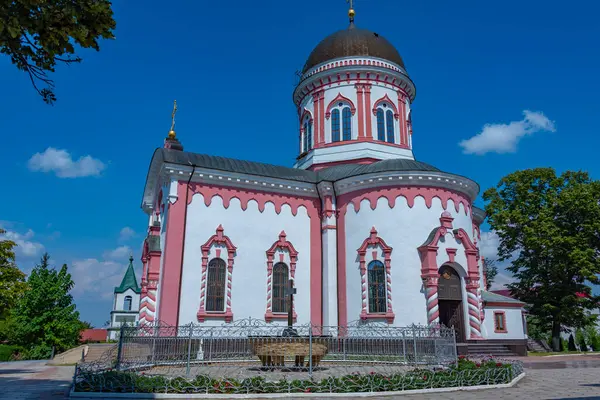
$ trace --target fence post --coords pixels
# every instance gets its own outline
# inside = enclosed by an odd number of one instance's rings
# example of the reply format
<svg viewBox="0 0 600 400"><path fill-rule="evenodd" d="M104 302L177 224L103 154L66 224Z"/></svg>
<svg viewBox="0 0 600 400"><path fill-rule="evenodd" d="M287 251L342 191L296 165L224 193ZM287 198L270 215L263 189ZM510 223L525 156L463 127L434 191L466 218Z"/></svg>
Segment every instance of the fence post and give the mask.
<svg viewBox="0 0 600 400"><path fill-rule="evenodd" d="M53 344L52 349L50 360L51 358L51 360L54 359L55 351L55 347Z"/></svg>
<svg viewBox="0 0 600 400"><path fill-rule="evenodd" d="M156 363L155 362L156 343L156 339L158 334L158 325L155 321L154 327L153 325L152 340L152 349L151 356L152 364Z"/></svg>
<svg viewBox="0 0 600 400"><path fill-rule="evenodd" d="M408 364L406 354L406 333L404 327L402 330L403 354L403 358L405 363Z"/></svg>
<svg viewBox="0 0 600 400"><path fill-rule="evenodd" d="M417 362L417 344L415 327L414 324L412 328L413 338L413 353L414 363L416 366Z"/></svg>
<svg viewBox="0 0 600 400"><path fill-rule="evenodd" d="M309 327L309 378L312 379L313 367L312 353L313 347L313 341L312 324L310 324Z"/></svg>
<svg viewBox="0 0 600 400"><path fill-rule="evenodd" d="M188 341L187 358L186 375L189 379L190 369L191 349L192 338L193 328L193 323L191 322L189 326L189 336Z"/></svg>
<svg viewBox="0 0 600 400"><path fill-rule="evenodd" d="M458 358L457 354L456 337L456 333L454 329L452 329L452 342L453 346L454 362L457 362L457 358Z"/></svg>
<svg viewBox="0 0 600 400"><path fill-rule="evenodd" d="M121 365L122 351L123 344L124 338L125 325L123 323L120 328L119 342L118 345L117 358L115 368L116 370L120 370Z"/></svg>

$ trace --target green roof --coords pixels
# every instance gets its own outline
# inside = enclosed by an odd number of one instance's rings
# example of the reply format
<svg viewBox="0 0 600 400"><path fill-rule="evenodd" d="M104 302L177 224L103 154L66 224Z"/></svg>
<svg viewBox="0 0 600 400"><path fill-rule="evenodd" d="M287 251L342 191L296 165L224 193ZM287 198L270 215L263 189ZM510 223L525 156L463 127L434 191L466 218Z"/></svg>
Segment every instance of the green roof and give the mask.
<svg viewBox="0 0 600 400"><path fill-rule="evenodd" d="M133 265L133 257L130 257L129 261L130 261L129 265L120 285L114 289L114 293L123 293L129 289L133 290L133 291L138 294L142 292L137 282Z"/></svg>
<svg viewBox="0 0 600 400"><path fill-rule="evenodd" d="M482 297L483 301L488 302L512 303L519 304L524 304L524 303L516 299L510 297L504 296L494 293L487 291L483 291L482 293Z"/></svg>

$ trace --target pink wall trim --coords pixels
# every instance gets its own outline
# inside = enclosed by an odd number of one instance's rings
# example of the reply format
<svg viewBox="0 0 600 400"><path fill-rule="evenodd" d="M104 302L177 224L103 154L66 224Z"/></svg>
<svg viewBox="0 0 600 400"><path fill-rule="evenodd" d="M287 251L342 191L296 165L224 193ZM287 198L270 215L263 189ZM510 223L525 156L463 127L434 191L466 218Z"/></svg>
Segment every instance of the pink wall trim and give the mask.
<svg viewBox="0 0 600 400"><path fill-rule="evenodd" d="M310 291L310 323L317 325L322 325L323 318L322 317L322 246L321 221L318 214L310 217L310 282L311 286Z"/></svg>
<svg viewBox="0 0 600 400"><path fill-rule="evenodd" d="M324 91L320 91L319 94L319 117L320 121L319 130L319 145L323 144L325 141L325 117L324 100L325 94L324 96Z"/></svg>
<svg viewBox="0 0 600 400"><path fill-rule="evenodd" d="M363 138L359 137L356 139L344 141L334 142L322 144L320 147L333 147L343 145L351 144L359 142L365 142L376 143L392 147L407 149L410 149L408 145L397 144L393 143L384 142L371 138L361 137Z"/></svg>
<svg viewBox="0 0 600 400"><path fill-rule="evenodd" d="M377 114L377 108L383 103L384 103L388 104L393 111L395 119L398 120L399 116L398 108L396 107L395 103L391 100L387 94L385 96L377 100L374 104L372 109L372 113L375 117Z"/></svg>
<svg viewBox="0 0 600 400"><path fill-rule="evenodd" d="M408 145L408 125L406 115L406 105L405 103L406 99L406 95L402 91L398 91L398 104L399 110L398 112L400 117L399 121L400 129L400 143L403 145Z"/></svg>
<svg viewBox="0 0 600 400"><path fill-rule="evenodd" d="M331 115L331 109L335 106L340 102L344 102L351 106L350 107L351 113L353 116L356 112L356 107L354 103L348 98L344 96L340 93L338 93L338 94L328 105L326 109L325 118L329 119Z"/></svg>
<svg viewBox="0 0 600 400"><path fill-rule="evenodd" d="M221 198L225 208L229 208L231 200L234 198L240 200L242 210L247 210L249 200L253 200L257 202L259 211L264 212L266 203L273 203L276 213L280 215L283 205L288 205L293 215L297 215L299 207L305 207L310 218L319 207L319 200L311 197L294 196L278 193L248 189L240 189L229 187L192 182L190 186L189 204L191 202L194 194L198 193L203 195L205 205L210 206L212 199L216 196Z"/></svg>
<svg viewBox="0 0 600 400"><path fill-rule="evenodd" d="M367 139L371 139L373 138L372 131L372 120L371 115L368 111L368 110L371 105L371 91L372 85L370 84L364 84L363 87L364 87L365 97L365 107L366 113L365 111L366 135Z"/></svg>
<svg viewBox="0 0 600 400"><path fill-rule="evenodd" d="M504 311L494 311L494 332L497 333L508 333L507 327L506 324L506 316ZM501 316L503 323L504 329L498 329L497 326L496 321L497 315L501 315Z"/></svg>
<svg viewBox="0 0 600 400"><path fill-rule="evenodd" d="M358 139L364 138L364 117L365 109L364 111L363 90L363 85L359 84L355 85L357 93L358 111Z"/></svg>
<svg viewBox="0 0 600 400"><path fill-rule="evenodd" d="M272 277L275 252L280 249L288 252L290 261L289 268L291 279L295 279L295 275L298 253L290 242L286 240L286 235L285 231L282 231L279 236L279 240L274 243L266 252L267 258L267 307L265 315L265 321L270 322L274 319L287 319L288 315L287 313L272 313ZM292 309L294 321L297 319L297 316L294 305Z"/></svg>
<svg viewBox="0 0 600 400"><path fill-rule="evenodd" d="M414 201L417 196L423 197L428 208L431 208L433 198L437 198L442 202L442 207L446 210L448 206L448 201L453 200L455 207L457 213L460 209L460 203L465 211L465 215L469 215L471 211L470 202L466 195L445 189L424 187L413 187L407 186L405 187L386 187L374 189L373 188L363 189L341 195L338 200L338 204L347 204L352 203L356 212L360 211L360 203L365 199L369 201L371 209L376 209L377 201L381 198L386 198L390 208L394 208L397 197L404 197L407 201L408 205L411 209L414 205Z"/></svg>
<svg viewBox="0 0 600 400"><path fill-rule="evenodd" d="M320 143L319 132L320 134L320 126L325 122L321 120L319 109L320 104L319 100L320 96L320 92L315 92L313 95L314 117L313 136L314 148Z"/></svg>
<svg viewBox="0 0 600 400"><path fill-rule="evenodd" d="M330 162L327 162L316 164L311 165L308 169L312 171L318 171L318 170L332 166L346 164L369 164L380 161L380 160L372 158L359 158L361 159L346 160ZM350 143L349 141L345 143Z"/></svg>
<svg viewBox="0 0 600 400"><path fill-rule="evenodd" d="M185 227L185 214L186 206L184 198L186 189L186 182L178 181L177 191L178 199L173 203L168 204L168 216L165 238L163 272L160 291L159 310L158 316L162 322L168 325L176 326L178 324L179 306L179 291L181 279L182 267L182 259L183 245L185 238L184 225Z"/></svg>
<svg viewBox="0 0 600 400"><path fill-rule="evenodd" d="M348 324L347 307L347 292L346 287L347 283L346 278L346 243L345 220L345 211L346 205L342 205L339 209L340 211L337 215L337 262L338 260L337 269L338 299L338 325L345 328Z"/></svg>
<svg viewBox="0 0 600 400"><path fill-rule="evenodd" d="M377 230L373 227L370 232L370 236L365 240L357 251L359 258L359 268L361 276L361 285L362 307L360 317L362 320L371 319L385 319L389 324L393 323L395 316L393 311L391 287L391 254L393 249L387 245L383 239L378 236ZM386 274L386 294L387 304L385 313L370 313L368 310L368 285L367 268L365 258L367 249L371 247L380 247L384 254L384 263ZM374 256L376 259L376 250Z"/></svg>
<svg viewBox="0 0 600 400"><path fill-rule="evenodd" d="M229 237L224 235L224 228L220 224L216 230L216 234L210 237L205 244L201 245L202 257L201 284L200 293L200 305L197 314L197 318L199 322L203 322L208 318L224 318L226 322L231 322L233 318L231 299L232 281L232 274L236 249ZM210 249L214 245L224 246L227 250L227 277L225 295L225 303L226 309L222 312L206 311L205 306L207 279L207 268L209 261L209 255ZM220 253L216 255L220 258Z"/></svg>

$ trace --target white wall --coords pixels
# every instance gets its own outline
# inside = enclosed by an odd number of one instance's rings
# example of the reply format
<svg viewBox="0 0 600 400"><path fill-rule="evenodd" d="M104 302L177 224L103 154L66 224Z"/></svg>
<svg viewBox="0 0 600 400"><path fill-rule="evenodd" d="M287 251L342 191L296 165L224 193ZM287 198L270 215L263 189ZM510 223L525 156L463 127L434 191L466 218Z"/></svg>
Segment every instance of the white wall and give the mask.
<svg viewBox="0 0 600 400"><path fill-rule="evenodd" d="M267 203L262 214L258 209L257 202L250 200L246 211L242 210L239 200L232 198L228 209L224 208L222 200L219 196L213 197L211 205L207 207L201 194L195 194L188 208L180 302L179 325L198 323L197 317L200 301L202 259L201 246L215 233L218 226L222 225L225 235L229 237L237 249L232 276L232 310L235 320L249 317L264 320L267 294L267 277L266 252L279 238L280 231L285 230L288 239L298 252L295 279L297 294L294 298L298 324L307 323L310 317L310 220L304 207L300 207L294 217L289 206L283 205L280 215L276 213L272 203ZM220 325L224 323L223 319L207 319L205 325ZM221 255L226 260L226 252Z"/></svg>
<svg viewBox="0 0 600 400"><path fill-rule="evenodd" d="M113 311L127 311L124 308L124 301L126 296L132 296L131 310L128 311L136 311L139 310L140 298L140 294L135 293L132 289L128 289L123 293L115 293L115 301L113 307Z"/></svg>
<svg viewBox="0 0 600 400"><path fill-rule="evenodd" d="M521 339L525 338L523 327L522 311L518 308L506 308L487 306L485 309L485 319L483 325L483 336L487 339ZM495 333L494 324L494 311L504 311L505 314L507 333Z"/></svg>
<svg viewBox="0 0 600 400"><path fill-rule="evenodd" d="M391 256L391 265L393 309L395 314L394 326L406 326L412 324L427 324L426 301L422 288L421 271L421 262L417 248L424 243L431 231L440 225L439 217L444 210L439 199L433 199L431 208L427 208L424 199L420 197L415 198L413 208L409 208L405 197L397 197L394 209L390 209L387 199L379 198L375 211L371 209L369 201L362 201L359 212L355 211L353 204L348 205L345 218L346 246L348 322L359 319L361 308L361 281L357 251L369 234L372 227L376 228L379 236L393 249ZM463 249L447 234L447 242L439 242L438 261L439 267L448 260L445 247L458 248L455 261L466 267L466 257ZM463 228L466 232L471 233L471 217L466 215L462 205L456 213L453 201L449 199L447 209L454 218L454 228ZM465 321L469 321L465 306ZM463 298L465 305L467 298Z"/></svg>

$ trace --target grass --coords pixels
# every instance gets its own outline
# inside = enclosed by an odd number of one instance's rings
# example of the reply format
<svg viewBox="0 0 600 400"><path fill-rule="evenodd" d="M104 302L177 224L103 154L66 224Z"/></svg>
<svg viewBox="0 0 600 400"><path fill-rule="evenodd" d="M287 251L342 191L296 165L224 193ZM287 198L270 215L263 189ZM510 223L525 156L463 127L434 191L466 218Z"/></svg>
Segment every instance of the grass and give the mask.
<svg viewBox="0 0 600 400"><path fill-rule="evenodd" d="M578 351L564 351L562 352L528 352L528 356L539 356L544 357L542 356L562 355L571 355L584 354L584 352Z"/></svg>

